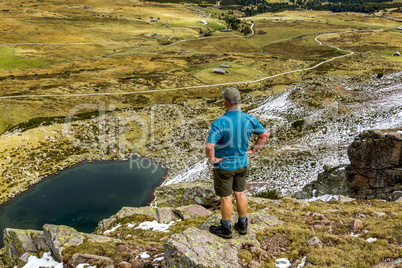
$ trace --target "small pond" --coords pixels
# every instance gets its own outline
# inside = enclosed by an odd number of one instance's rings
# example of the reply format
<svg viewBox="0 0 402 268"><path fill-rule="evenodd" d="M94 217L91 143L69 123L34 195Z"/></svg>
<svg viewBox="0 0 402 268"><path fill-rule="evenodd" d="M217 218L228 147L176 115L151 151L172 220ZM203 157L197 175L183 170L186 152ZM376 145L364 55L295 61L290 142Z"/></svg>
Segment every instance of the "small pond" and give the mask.
<svg viewBox="0 0 402 268"><path fill-rule="evenodd" d="M163 168L150 160L143 158L138 166L136 162L122 161L84 163L65 170L54 176L45 179L27 191L18 196L10 202L0 206L0 243L3 247L3 229L8 228L41 230L45 223L70 226L81 232L93 232L99 221L114 214L124 206L140 207L150 201L154 190L160 183L166 173Z"/></svg>

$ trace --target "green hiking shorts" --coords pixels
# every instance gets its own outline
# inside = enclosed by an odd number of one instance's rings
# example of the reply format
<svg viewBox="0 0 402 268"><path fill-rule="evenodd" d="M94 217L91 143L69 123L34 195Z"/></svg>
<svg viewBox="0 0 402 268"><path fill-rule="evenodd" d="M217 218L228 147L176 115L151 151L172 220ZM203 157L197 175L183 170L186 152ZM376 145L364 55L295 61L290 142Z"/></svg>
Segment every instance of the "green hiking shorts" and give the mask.
<svg viewBox="0 0 402 268"><path fill-rule="evenodd" d="M213 174L215 194L220 197L224 197L232 195L232 191L241 192L245 191L246 177L249 170L249 166L247 166L234 170L225 170L213 169Z"/></svg>

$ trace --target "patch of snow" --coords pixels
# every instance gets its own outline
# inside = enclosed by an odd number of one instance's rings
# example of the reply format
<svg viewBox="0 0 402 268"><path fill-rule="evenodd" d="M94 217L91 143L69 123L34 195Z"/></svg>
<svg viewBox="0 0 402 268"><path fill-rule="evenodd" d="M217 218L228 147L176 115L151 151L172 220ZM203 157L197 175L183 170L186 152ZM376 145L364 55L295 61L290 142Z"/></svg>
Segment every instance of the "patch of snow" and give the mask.
<svg viewBox="0 0 402 268"><path fill-rule="evenodd" d="M325 194L327 195L323 195L321 196L315 197L308 199L308 202L311 202L320 200L326 202L337 200L340 200L340 196L339 195L335 195Z"/></svg>
<svg viewBox="0 0 402 268"><path fill-rule="evenodd" d="M142 259L147 258L149 258L151 256L146 253L148 252L143 252L138 256L142 258Z"/></svg>
<svg viewBox="0 0 402 268"><path fill-rule="evenodd" d="M207 160L206 158L188 167L183 170L178 174L172 178L170 179L165 181L162 185L168 185L182 182L187 181L192 181L197 180L201 178L210 178L209 173L210 171L208 165Z"/></svg>
<svg viewBox="0 0 402 268"><path fill-rule="evenodd" d="M282 122L284 122L282 115L291 109L296 113L301 112L303 108L299 105L297 103L293 102L288 99L289 95L294 91L296 87L294 87L276 95L270 96L264 104L248 112L248 113L257 115L265 119L277 119Z"/></svg>
<svg viewBox="0 0 402 268"><path fill-rule="evenodd" d="M118 225L110 229L103 232L103 234L105 234L113 232L117 229L122 226L120 223Z"/></svg>
<svg viewBox="0 0 402 268"><path fill-rule="evenodd" d="M160 261L164 259L163 255L162 257L155 258L153 261L154 262Z"/></svg>
<svg viewBox="0 0 402 268"><path fill-rule="evenodd" d="M136 226L137 224L136 223L132 224L133 223L128 223L127 226L128 228L132 228Z"/></svg>
<svg viewBox="0 0 402 268"><path fill-rule="evenodd" d="M169 227L175 224L177 222L173 221L172 221L167 224L163 223L159 223L155 220L151 222L150 221L146 221L141 223L136 227L136 224L127 224L128 229L129 228L131 228L135 227L134 229L140 229L147 230L151 229L154 231L168 232Z"/></svg>
<svg viewBox="0 0 402 268"><path fill-rule="evenodd" d="M261 106L245 112L252 114L265 121L264 125L274 138L276 134L281 135L295 131L291 124L301 119L305 122L302 129L302 135L294 137L287 146L275 149L274 157L259 155L249 157L250 169L249 183L254 183L258 188L252 190L266 190L267 184L271 188L276 190L284 196L291 195L300 190L307 184L316 179L319 173L323 171L325 165L332 167L341 165L350 164L347 153L347 148L360 132L370 129L379 129L398 128L402 127L402 71L388 75L384 75L380 80L375 78L371 81L355 82L353 78L346 78L342 85L346 89L361 93L363 101L339 104L335 102L331 105L319 108L315 107L303 106L297 102L292 101L289 97L292 92L305 90L305 84L301 83L281 93L269 97ZM207 163L205 158L182 170L174 177L165 181L164 185L210 177Z"/></svg>
<svg viewBox="0 0 402 268"><path fill-rule="evenodd" d="M354 234L352 231L350 235L357 238L360 234Z"/></svg>
<svg viewBox="0 0 402 268"><path fill-rule="evenodd" d="M318 191L315 189L313 189L312 194L313 194L313 198L315 198L315 193Z"/></svg>
<svg viewBox="0 0 402 268"><path fill-rule="evenodd" d="M278 268L287 268L291 266L291 265L290 261L286 258L279 258L281 259L276 259L275 262L275 266Z"/></svg>
<svg viewBox="0 0 402 268"><path fill-rule="evenodd" d="M60 262L55 261L51 255L51 252L47 252L43 254L42 258L39 259L38 257L34 256L30 256L28 259L27 265L26 263L23 267L24 268L29 268L48 267L59 268L63 268L63 263L58 263Z"/></svg>
<svg viewBox="0 0 402 268"><path fill-rule="evenodd" d="M301 262L297 267L297 268L301 268L304 267L306 259L306 256L304 256L301 261Z"/></svg>
<svg viewBox="0 0 402 268"><path fill-rule="evenodd" d="M402 131L396 131L400 134L402 134Z"/></svg>
<svg viewBox="0 0 402 268"><path fill-rule="evenodd" d="M365 240L370 243L377 241L377 238L373 238L371 237Z"/></svg>
<svg viewBox="0 0 402 268"><path fill-rule="evenodd" d="M95 266L91 266L88 264L80 264L75 268L97 268L96 264Z"/></svg>

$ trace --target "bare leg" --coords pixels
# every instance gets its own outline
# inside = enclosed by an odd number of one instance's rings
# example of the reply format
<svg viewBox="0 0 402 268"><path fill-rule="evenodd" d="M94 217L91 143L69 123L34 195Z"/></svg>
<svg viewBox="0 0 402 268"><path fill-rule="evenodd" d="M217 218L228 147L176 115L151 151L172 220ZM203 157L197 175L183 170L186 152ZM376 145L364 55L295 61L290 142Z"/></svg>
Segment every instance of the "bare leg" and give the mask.
<svg viewBox="0 0 402 268"><path fill-rule="evenodd" d="M225 220L231 220L232 212L233 212L232 195L225 197L220 197L221 203L221 211L222 219Z"/></svg>
<svg viewBox="0 0 402 268"><path fill-rule="evenodd" d="M246 196L244 192L238 192L234 191L235 198L236 200L237 210L239 217L244 217L247 215L248 207L248 201Z"/></svg>

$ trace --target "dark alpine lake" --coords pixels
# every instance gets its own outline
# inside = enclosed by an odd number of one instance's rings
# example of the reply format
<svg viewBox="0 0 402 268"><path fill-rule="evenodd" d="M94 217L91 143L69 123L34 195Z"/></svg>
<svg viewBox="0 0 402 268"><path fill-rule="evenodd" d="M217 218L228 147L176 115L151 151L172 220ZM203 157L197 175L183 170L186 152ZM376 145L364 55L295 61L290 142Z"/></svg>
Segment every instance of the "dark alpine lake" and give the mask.
<svg viewBox="0 0 402 268"><path fill-rule="evenodd" d="M139 207L149 201L155 188L160 184L161 180L166 173L164 169L154 163L148 165L145 158L142 165L146 167L140 168L137 164L133 164L130 169L130 161L118 161L108 162L86 163L67 169L54 176L45 179L10 202L0 206L0 243L3 244L3 229L8 228L41 230L45 223L70 226L81 232L93 232L100 220L110 217L124 206Z"/></svg>

